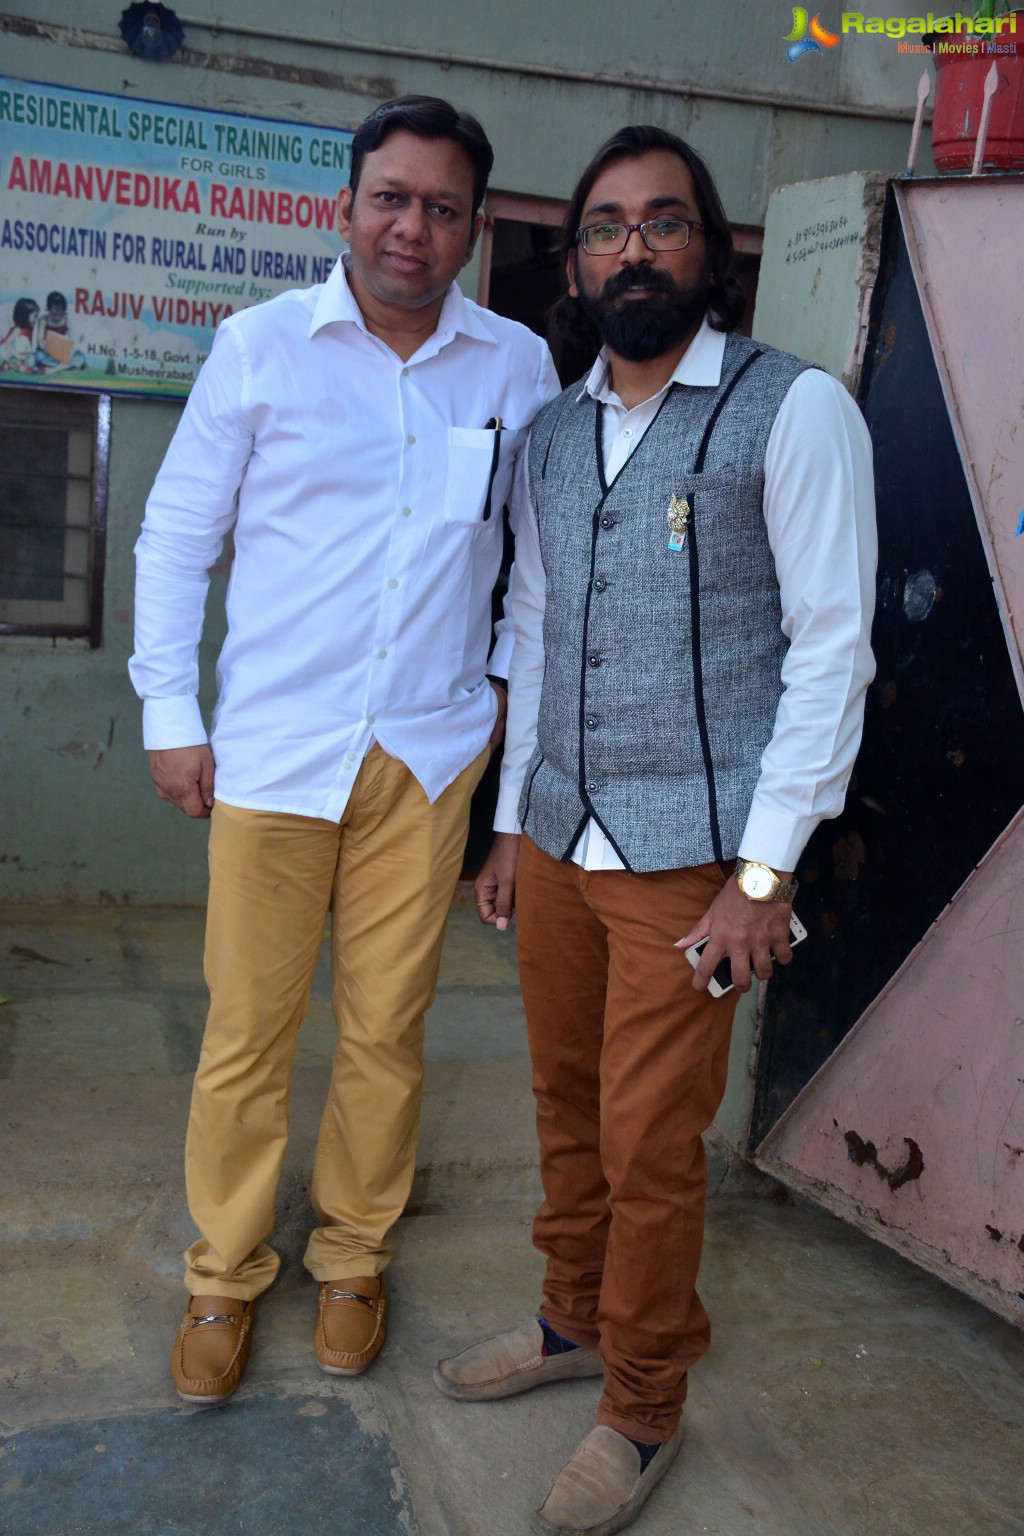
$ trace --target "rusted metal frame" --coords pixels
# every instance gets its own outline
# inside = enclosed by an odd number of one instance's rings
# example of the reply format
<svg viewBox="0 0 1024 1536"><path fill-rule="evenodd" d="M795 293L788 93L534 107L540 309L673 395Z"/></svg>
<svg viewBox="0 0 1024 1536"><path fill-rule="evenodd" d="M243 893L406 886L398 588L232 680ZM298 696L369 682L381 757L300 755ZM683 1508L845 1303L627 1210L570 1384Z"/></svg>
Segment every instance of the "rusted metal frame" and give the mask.
<svg viewBox="0 0 1024 1536"><path fill-rule="evenodd" d="M110 394L100 394L96 402L96 425L94 437L93 487L92 582L90 600L89 643L91 648L98 648L102 642L102 627L107 536L107 510L108 506L111 399Z"/></svg>

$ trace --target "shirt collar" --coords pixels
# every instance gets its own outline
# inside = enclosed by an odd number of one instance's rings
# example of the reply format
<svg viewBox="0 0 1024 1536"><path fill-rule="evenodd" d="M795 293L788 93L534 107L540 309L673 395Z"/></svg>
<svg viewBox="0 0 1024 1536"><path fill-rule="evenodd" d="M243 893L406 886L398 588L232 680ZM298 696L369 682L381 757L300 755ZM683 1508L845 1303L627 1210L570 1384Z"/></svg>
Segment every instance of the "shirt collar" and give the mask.
<svg viewBox="0 0 1024 1536"><path fill-rule="evenodd" d="M726 339L726 333L713 330L705 317L693 339L658 395L663 394L673 383L699 387L716 387L720 384ZM606 348L602 348L577 397L577 404L586 394L603 403L620 403L610 384L611 363Z"/></svg>
<svg viewBox="0 0 1024 1536"><path fill-rule="evenodd" d="M488 312L466 299L454 282L446 293L432 341L440 347L460 334L481 342L498 345L499 338L488 320ZM310 338L325 326L334 323L351 323L366 332L365 320L349 285L346 267L347 253L342 253L315 301L309 333Z"/></svg>
<svg viewBox="0 0 1024 1536"><path fill-rule="evenodd" d="M315 301L309 332L311 338L322 328L332 323L345 322L352 323L365 330L363 318L349 286L342 256L336 262Z"/></svg>

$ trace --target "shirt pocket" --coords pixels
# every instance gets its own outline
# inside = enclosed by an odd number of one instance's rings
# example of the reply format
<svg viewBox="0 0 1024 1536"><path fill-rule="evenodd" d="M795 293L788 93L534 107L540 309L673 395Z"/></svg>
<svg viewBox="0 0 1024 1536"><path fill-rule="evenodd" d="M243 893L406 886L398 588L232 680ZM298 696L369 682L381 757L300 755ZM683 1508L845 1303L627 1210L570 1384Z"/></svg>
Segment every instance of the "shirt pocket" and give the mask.
<svg viewBox="0 0 1024 1536"><path fill-rule="evenodd" d="M490 522L500 525L502 509L509 494L516 457L526 438L526 428L481 429L450 427L448 431L447 463L443 509L444 523L469 527L486 527Z"/></svg>

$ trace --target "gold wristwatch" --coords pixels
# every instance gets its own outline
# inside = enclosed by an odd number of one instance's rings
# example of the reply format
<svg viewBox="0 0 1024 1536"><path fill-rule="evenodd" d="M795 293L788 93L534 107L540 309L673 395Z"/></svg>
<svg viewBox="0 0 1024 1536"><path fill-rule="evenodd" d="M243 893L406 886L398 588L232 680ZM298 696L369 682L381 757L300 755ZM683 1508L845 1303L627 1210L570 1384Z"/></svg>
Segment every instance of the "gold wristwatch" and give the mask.
<svg viewBox="0 0 1024 1536"><path fill-rule="evenodd" d="M799 884L795 879L786 884L773 869L765 864L755 861L738 859L735 870L735 877L741 891L748 899L758 902L792 902Z"/></svg>

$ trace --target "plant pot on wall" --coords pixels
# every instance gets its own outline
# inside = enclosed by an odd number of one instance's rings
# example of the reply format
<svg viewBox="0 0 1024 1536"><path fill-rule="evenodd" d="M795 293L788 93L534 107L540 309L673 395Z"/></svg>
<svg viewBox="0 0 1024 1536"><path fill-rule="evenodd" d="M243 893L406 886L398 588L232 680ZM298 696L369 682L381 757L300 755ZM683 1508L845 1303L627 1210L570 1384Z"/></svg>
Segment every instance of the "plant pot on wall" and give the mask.
<svg viewBox="0 0 1024 1536"><path fill-rule="evenodd" d="M984 100L984 83L994 62L997 68L998 82L992 104L982 168L986 170L1024 169L1024 10L1014 11L1016 30L1003 29L992 41L995 46L1017 48L1016 53L997 53L980 46L976 54L945 53L937 50L941 41L970 42L964 33L950 38L931 36L936 76L936 91L932 127L932 148L935 165L941 172L971 170Z"/></svg>

